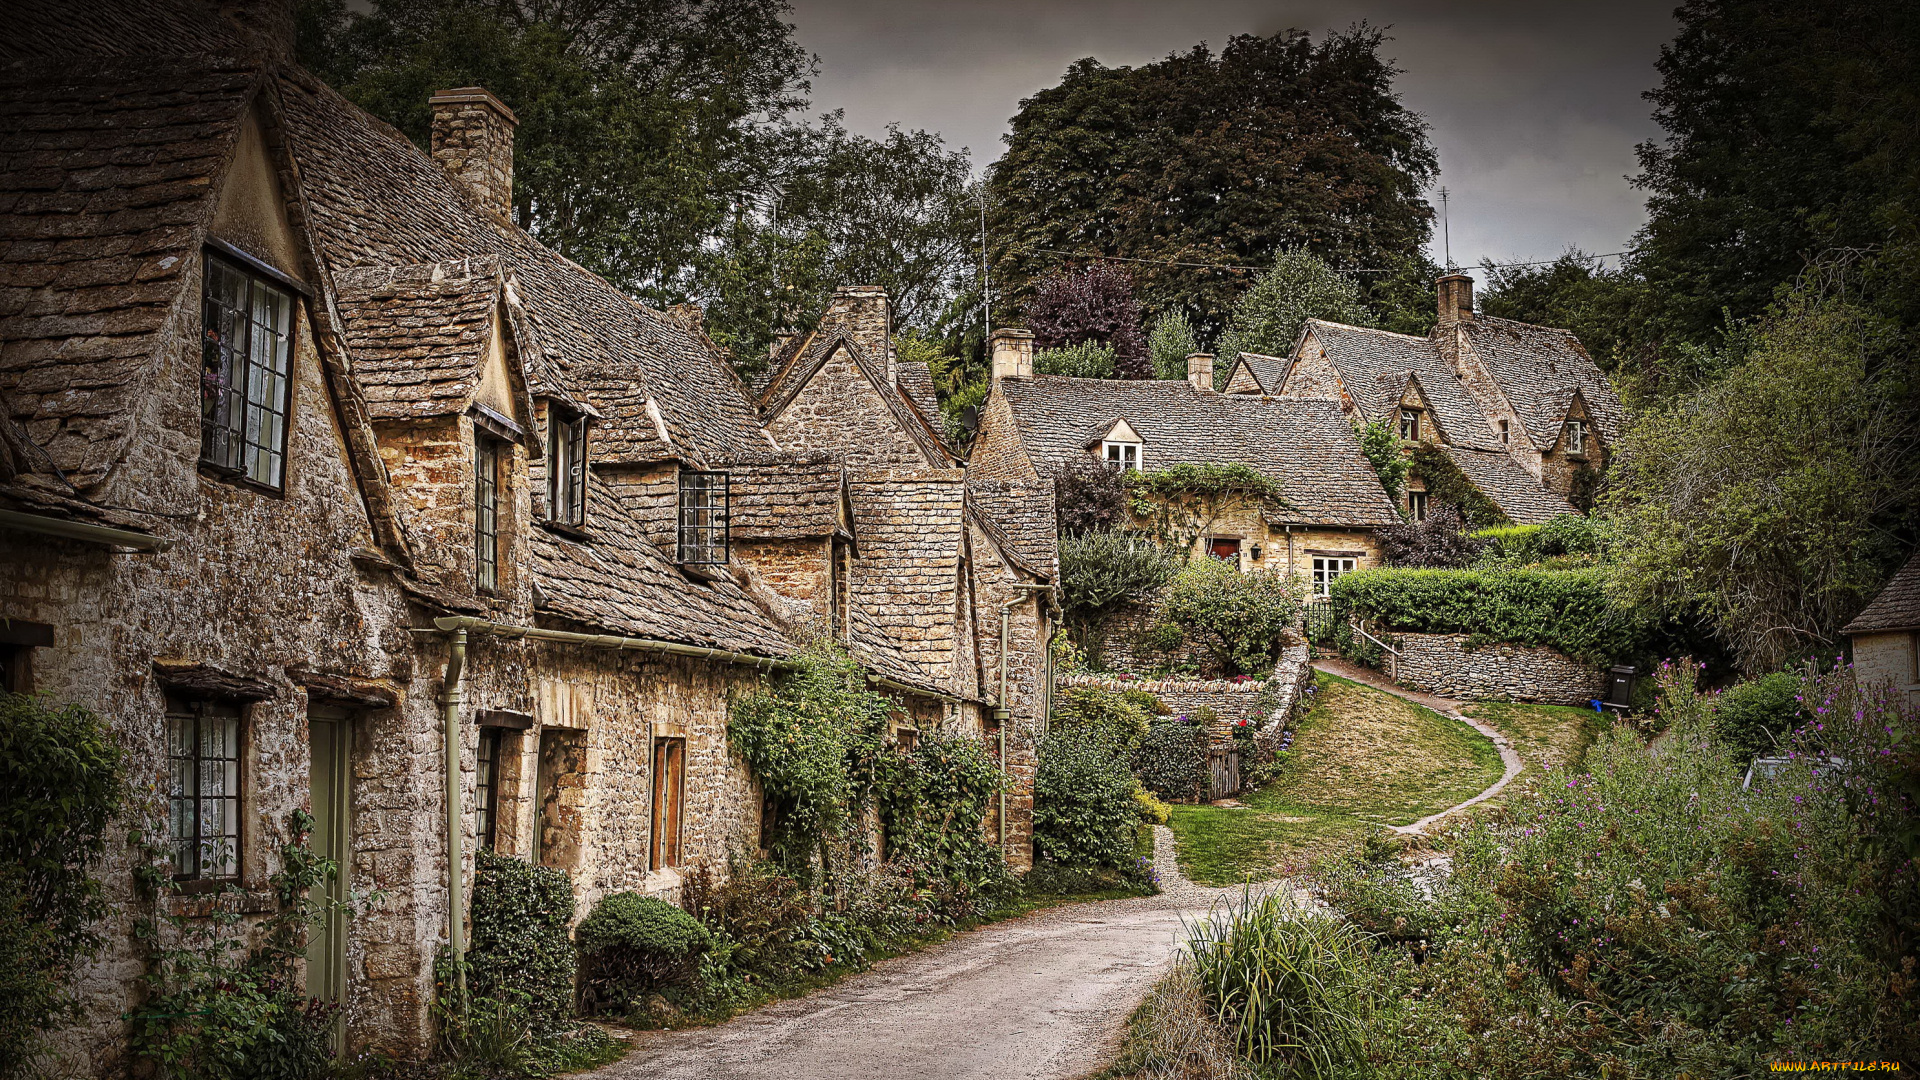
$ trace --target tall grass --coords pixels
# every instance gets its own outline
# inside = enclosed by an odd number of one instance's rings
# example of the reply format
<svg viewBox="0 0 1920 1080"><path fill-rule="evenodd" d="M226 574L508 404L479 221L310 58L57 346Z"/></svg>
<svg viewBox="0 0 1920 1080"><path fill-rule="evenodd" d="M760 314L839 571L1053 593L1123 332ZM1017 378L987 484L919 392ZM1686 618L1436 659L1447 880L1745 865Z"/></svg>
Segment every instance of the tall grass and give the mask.
<svg viewBox="0 0 1920 1080"><path fill-rule="evenodd" d="M1362 1030L1371 1004L1364 974L1369 937L1346 923L1306 910L1289 892L1258 896L1245 892L1204 921L1188 926L1188 950L1204 996L1241 1053L1254 1061L1279 1065L1292 1075L1332 1076L1339 1062L1350 1062L1360 1055Z"/></svg>

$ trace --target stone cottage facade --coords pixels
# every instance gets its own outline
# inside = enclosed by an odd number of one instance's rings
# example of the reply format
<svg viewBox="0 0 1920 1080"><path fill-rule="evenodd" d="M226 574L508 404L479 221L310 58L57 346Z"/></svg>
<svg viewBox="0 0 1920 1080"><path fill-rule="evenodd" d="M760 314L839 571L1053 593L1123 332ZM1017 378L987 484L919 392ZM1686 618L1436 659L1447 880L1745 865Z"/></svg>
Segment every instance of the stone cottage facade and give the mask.
<svg viewBox="0 0 1920 1080"><path fill-rule="evenodd" d="M1843 629L1852 644L1854 678L1864 685L1884 682L1898 692L1904 692L1912 706L1920 709L1920 555L1912 556L1859 615Z"/></svg>
<svg viewBox="0 0 1920 1080"><path fill-rule="evenodd" d="M839 637L897 703L900 734L937 729L979 736L1007 762L1011 793L995 831L1015 867L1028 864L1032 739L1044 716L1054 563L1049 490L1043 483L973 480L933 434L930 379L893 363L883 294L854 288L821 325L832 329L756 401L688 310L652 311L511 224L513 112L478 87L435 94L432 152L423 152L292 63L288 12L277 4L117 3L21 5L0 53L0 640L5 688L87 705L115 725L148 816L164 824L162 853L116 847L101 870L114 908L106 949L79 977L88 1015L57 1042L74 1071L105 1075L122 1069L142 965L129 929L146 904L131 888L135 862L159 857L180 887L159 906L196 918L218 903L261 917L295 810L317 818L313 844L345 868L338 889L379 895L369 910L318 935L307 961L309 992L343 1002L348 1046L414 1057L430 1045L433 953L461 940L473 852L481 846L569 870L581 909L617 889L674 894L683 867L758 845L760 793L725 744L726 706L822 631Z"/></svg>

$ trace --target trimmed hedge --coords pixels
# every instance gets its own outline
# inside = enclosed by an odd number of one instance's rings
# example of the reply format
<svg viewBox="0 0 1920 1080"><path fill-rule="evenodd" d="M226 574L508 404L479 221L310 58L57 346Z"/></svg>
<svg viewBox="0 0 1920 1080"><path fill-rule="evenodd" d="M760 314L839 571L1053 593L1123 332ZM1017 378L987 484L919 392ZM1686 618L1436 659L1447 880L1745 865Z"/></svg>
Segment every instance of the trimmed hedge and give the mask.
<svg viewBox="0 0 1920 1080"><path fill-rule="evenodd" d="M1034 793L1033 828L1035 856L1069 868L1126 867L1133 861L1136 812L1133 796L1135 780L1125 760L1115 754L1105 742L1083 731L1068 729L1049 733L1040 743Z"/></svg>
<svg viewBox="0 0 1920 1080"><path fill-rule="evenodd" d="M1133 753L1133 768L1145 787L1162 798L1177 801L1203 801L1208 780L1207 763L1209 748L1207 733L1199 724L1187 722L1183 719L1155 722Z"/></svg>
<svg viewBox="0 0 1920 1080"><path fill-rule="evenodd" d="M622 891L604 897L576 930L575 940L582 962L583 1010L593 1014L631 1010L648 993L691 984L701 957L712 945L712 935L705 925L681 908L657 898Z"/></svg>
<svg viewBox="0 0 1920 1080"><path fill-rule="evenodd" d="M1607 571L1596 568L1571 570L1425 569L1373 569L1341 576L1330 589L1336 617L1343 621L1348 612L1365 615L1394 631L1424 633L1466 633L1471 645L1503 643L1551 647L1582 661L1602 664L1637 653L1645 636L1646 626L1610 604L1606 596Z"/></svg>
<svg viewBox="0 0 1920 1080"><path fill-rule="evenodd" d="M570 877L564 870L536 865L483 848L476 852L474 881L470 904L472 940L467 954L469 991L476 997L503 1000L525 999L536 1036L553 1035L572 1028L575 955L569 932L575 907Z"/></svg>

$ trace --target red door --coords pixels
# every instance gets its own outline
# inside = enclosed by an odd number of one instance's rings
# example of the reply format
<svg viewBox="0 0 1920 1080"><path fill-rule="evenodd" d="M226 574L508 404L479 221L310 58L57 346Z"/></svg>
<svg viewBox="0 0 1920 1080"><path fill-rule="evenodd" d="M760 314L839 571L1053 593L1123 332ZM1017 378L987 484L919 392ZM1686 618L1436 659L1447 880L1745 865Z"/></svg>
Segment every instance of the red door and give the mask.
<svg viewBox="0 0 1920 1080"><path fill-rule="evenodd" d="M1238 562L1239 558L1241 543L1240 539L1228 539L1216 538L1210 541L1209 553L1212 557L1223 560Z"/></svg>

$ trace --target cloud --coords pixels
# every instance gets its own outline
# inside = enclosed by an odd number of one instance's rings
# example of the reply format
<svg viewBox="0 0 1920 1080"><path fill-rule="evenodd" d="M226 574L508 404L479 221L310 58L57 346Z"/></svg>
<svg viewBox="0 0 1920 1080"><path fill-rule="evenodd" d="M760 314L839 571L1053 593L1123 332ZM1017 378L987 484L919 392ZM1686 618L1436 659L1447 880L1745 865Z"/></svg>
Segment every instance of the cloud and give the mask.
<svg viewBox="0 0 1920 1080"><path fill-rule="evenodd" d="M1659 134L1640 94L1658 83L1653 61L1674 30L1668 0L1628 0L1607 4L1500 1L1443 5L1396 0L1362 3L1261 3L1254 0L1194 0L1173 4L1135 0L978 0L950 3L862 0L793 0L799 42L822 57L813 100L820 109L843 108L853 129L878 135L889 122L941 132L950 145L970 147L977 169L999 157L1004 133L1022 98L1057 82L1068 65L1089 55L1108 65L1138 65L1206 41L1217 49L1232 35L1298 28L1317 34L1363 21L1388 28L1387 51L1404 71L1396 85L1407 105L1428 118L1449 191L1453 258L1464 266L1481 259L1550 259L1571 244L1590 251L1617 251L1644 219L1643 199L1624 177L1637 170L1632 147Z"/></svg>

